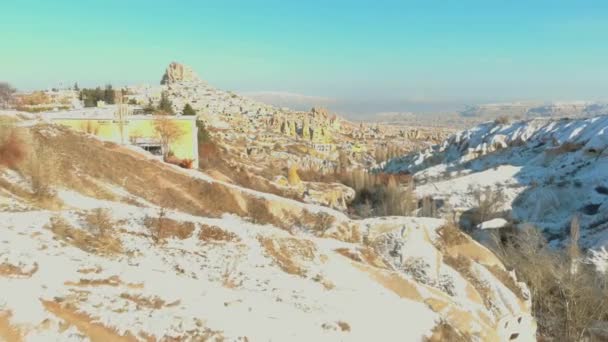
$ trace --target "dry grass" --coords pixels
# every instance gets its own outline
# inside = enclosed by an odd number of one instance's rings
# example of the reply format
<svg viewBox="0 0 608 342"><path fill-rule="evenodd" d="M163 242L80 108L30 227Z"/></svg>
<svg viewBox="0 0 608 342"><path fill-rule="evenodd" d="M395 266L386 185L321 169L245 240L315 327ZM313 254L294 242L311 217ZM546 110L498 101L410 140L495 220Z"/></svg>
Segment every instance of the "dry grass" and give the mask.
<svg viewBox="0 0 608 342"><path fill-rule="evenodd" d="M270 212L269 208L269 204L267 200L255 197L249 197L247 203L247 211L249 216L252 223L257 224L269 224L273 225L277 227L284 227L283 222L277 217Z"/></svg>
<svg viewBox="0 0 608 342"><path fill-rule="evenodd" d="M308 212L304 212L302 216L303 216L303 222L307 225L312 228L313 232L319 236L331 228L335 221L335 217L329 214L324 212L320 212L315 214L312 214Z"/></svg>
<svg viewBox="0 0 608 342"><path fill-rule="evenodd" d="M301 240L293 238L283 238L275 239L259 236L258 240L263 248L267 255L271 257L284 272L291 274L297 275L302 277L306 276L307 271L303 266L298 263L301 261L311 261L314 259L316 251L314 244L308 240Z"/></svg>
<svg viewBox="0 0 608 342"><path fill-rule="evenodd" d="M492 302L492 292L487 283L482 281L474 275L471 269L472 262L467 258L461 255L457 257L453 257L444 253L443 258L444 263L448 265L458 272L462 276L472 285L479 294L483 300L484 304L487 309L491 309L493 305Z"/></svg>
<svg viewBox="0 0 608 342"><path fill-rule="evenodd" d="M472 341L472 337L468 334L462 333L458 331L451 325L444 321L442 321L434 327L432 331L432 335L424 340L426 342L441 342L445 341L454 342L467 342Z"/></svg>
<svg viewBox="0 0 608 342"><path fill-rule="evenodd" d="M547 149L545 153L549 156L557 156L562 154L575 152L583 148L584 147L584 143L565 142L559 146L555 148L549 149Z"/></svg>
<svg viewBox="0 0 608 342"><path fill-rule="evenodd" d="M52 231L57 239L82 250L86 252L106 256L113 256L123 252L122 244L120 240L108 233L104 235L93 235L83 230L72 227L67 221L59 216L54 216L46 227Z"/></svg>
<svg viewBox="0 0 608 342"><path fill-rule="evenodd" d="M135 295L128 293L123 293L119 295L122 298L130 301L136 304L137 310L142 309L140 308L153 309L157 310L166 307L174 306L179 304L179 300L175 302L171 303L167 303L163 300L157 296L151 297L147 297L139 295Z"/></svg>
<svg viewBox="0 0 608 342"><path fill-rule="evenodd" d="M202 224L198 236L201 241L210 242L240 242L241 240L237 235L231 232L226 231L216 226Z"/></svg>
<svg viewBox="0 0 608 342"><path fill-rule="evenodd" d="M338 321L337 324L341 331L346 332L350 332L351 330L350 325L347 323L343 321Z"/></svg>
<svg viewBox="0 0 608 342"><path fill-rule="evenodd" d="M5 166L11 168L17 167L25 157L27 153L26 143L23 138L16 129L13 128L11 124L6 123L5 120L0 120L0 166Z"/></svg>
<svg viewBox="0 0 608 342"><path fill-rule="evenodd" d="M339 248L334 251L354 261L363 263L380 268L386 269L387 267L381 257L377 254L373 248L369 247L362 247L355 250L350 249L346 248Z"/></svg>
<svg viewBox="0 0 608 342"><path fill-rule="evenodd" d="M237 263L233 262L227 265L222 273L222 285L227 288L234 289L240 287L242 284L242 280L237 280L237 269L236 267Z"/></svg>
<svg viewBox="0 0 608 342"><path fill-rule="evenodd" d="M515 280L509 275L507 271L496 265L489 266L487 265L483 265L504 285L510 290L519 298L523 301L527 299L522 290L517 284Z"/></svg>
<svg viewBox="0 0 608 342"><path fill-rule="evenodd" d="M38 198L50 196L52 185L55 183L57 171L57 163L55 158L55 154L42 139L39 134L33 133L31 140L30 138L32 148L31 149L28 158L23 164L21 170L23 174L29 175L33 193Z"/></svg>
<svg viewBox="0 0 608 342"><path fill-rule="evenodd" d="M469 238L454 224L449 224L449 223L438 229L438 233L440 240L441 244L440 249L447 247L456 246L469 242Z"/></svg>
<svg viewBox="0 0 608 342"><path fill-rule="evenodd" d="M38 264L34 262L32 269L26 271L19 267L8 263L2 263L0 266L0 277L19 278L29 278L38 271Z"/></svg>
<svg viewBox="0 0 608 342"><path fill-rule="evenodd" d="M97 208L85 215L85 220L90 229L95 235L102 236L107 236L112 230L114 226L114 223L110 214L109 210L104 208Z"/></svg>
<svg viewBox="0 0 608 342"><path fill-rule="evenodd" d="M53 147L53 157L57 165L61 165L62 174L67 174L74 170L87 170L87 174L92 178L101 180L107 183L119 185L135 196L143 198L156 205L167 205L167 208L177 209L196 216L218 217L227 212L241 216L245 216L245 211L240 206L235 196L236 190L229 189L219 183L210 183L201 179L194 178L189 174L177 171L170 166L161 162L153 160L147 160L137 153L114 144L107 144L77 132L61 127L52 128L61 131L57 134L50 134L42 133L49 128L43 124L30 129L37 135L42 145ZM173 199L170 203L166 203L165 199L168 195Z"/></svg>
<svg viewBox="0 0 608 342"><path fill-rule="evenodd" d="M194 223L190 222L177 221L166 217L165 212L161 209L157 217L146 217L144 220L144 224L150 231L155 242L159 243L169 238L186 239L192 236L195 227Z"/></svg>
<svg viewBox="0 0 608 342"><path fill-rule="evenodd" d="M65 282L65 285L72 286L87 287L91 286L95 287L100 286L107 286L116 287L122 285L122 282L118 276L111 276L111 277L99 279L93 279L81 278L77 283L68 281L69 282Z"/></svg>
<svg viewBox="0 0 608 342"><path fill-rule="evenodd" d="M94 279L80 278L78 282L66 281L64 284L68 286L85 287L110 286L111 287L125 286L129 288L138 289L143 287L143 284L129 283L124 283L118 276L114 275L106 278Z"/></svg>
<svg viewBox="0 0 608 342"><path fill-rule="evenodd" d="M508 238L503 245L497 245L496 253L507 266L515 270L519 279L525 282L530 290L532 302L532 311L537 321L539 336L548 340L581 341L594 334L594 326L599 322L608 321L608 290L605 276L599 274L591 265L581 264L576 254L568 253L573 250L575 246L560 250L550 247L540 231L530 226L515 231ZM593 338L589 340L603 340Z"/></svg>
<svg viewBox="0 0 608 342"><path fill-rule="evenodd" d="M164 163L154 160L148 160L137 153L114 144L103 143L86 135L61 127L53 127L57 134L46 134L50 126L40 125L29 128L43 146L53 146L53 157L56 165L60 165L64 175L76 170L87 170L87 174L93 179L123 187L126 191L155 205L171 209L176 209L195 216L218 217L226 213L234 214L241 217L251 215L254 222L262 224L272 224L287 230L291 227L284 218L273 214L268 208L273 204L269 200L260 198L235 188L231 188L226 185L197 178L187 173L179 171Z"/></svg>
<svg viewBox="0 0 608 342"><path fill-rule="evenodd" d="M97 320L84 313L78 312L77 308L70 305L62 305L53 301L41 301L46 310L67 323L68 325L76 327L80 332L94 342L104 342L108 341L121 342L136 342L138 339L128 332L123 335L119 334L115 329L105 326L97 322Z"/></svg>
<svg viewBox="0 0 608 342"><path fill-rule="evenodd" d="M20 328L15 326L10 323L10 319L12 315L10 311L8 312L4 311L0 311L0 340L11 342L20 342L24 341L24 333Z"/></svg>

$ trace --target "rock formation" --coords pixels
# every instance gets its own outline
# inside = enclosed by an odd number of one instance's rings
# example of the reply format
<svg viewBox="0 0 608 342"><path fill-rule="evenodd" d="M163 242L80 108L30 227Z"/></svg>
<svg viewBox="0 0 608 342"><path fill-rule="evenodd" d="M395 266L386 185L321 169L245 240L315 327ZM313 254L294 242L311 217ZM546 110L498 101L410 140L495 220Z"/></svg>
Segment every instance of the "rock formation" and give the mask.
<svg viewBox="0 0 608 342"><path fill-rule="evenodd" d="M162 78L161 83L162 85L175 83L178 82L184 82L201 81L197 75L191 67L176 62L172 62L167 68Z"/></svg>

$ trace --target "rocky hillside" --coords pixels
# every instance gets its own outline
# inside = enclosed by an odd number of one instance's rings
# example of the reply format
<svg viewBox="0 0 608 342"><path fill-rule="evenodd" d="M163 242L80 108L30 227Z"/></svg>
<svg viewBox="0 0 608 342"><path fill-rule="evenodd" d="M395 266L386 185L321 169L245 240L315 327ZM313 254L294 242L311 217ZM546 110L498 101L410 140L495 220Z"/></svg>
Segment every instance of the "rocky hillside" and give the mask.
<svg viewBox="0 0 608 342"><path fill-rule="evenodd" d="M244 341L377 340L427 340L534 341L535 324L530 315L528 292L488 250L439 219L393 217L356 221L328 208L303 203L214 180L206 174L169 165L137 149L116 145L60 127L32 121L20 121L12 131L31 148L20 162L13 161L0 170L0 339L15 341L63 341L82 340L105 341L214 340Z"/></svg>
<svg viewBox="0 0 608 342"><path fill-rule="evenodd" d="M603 116L586 119L562 120L538 119L508 123L489 122L455 134L440 144L421 152L390 161L383 168L390 172L411 172L419 184L416 191L419 196L432 196L445 212L465 213L475 209L483 197L491 197L495 203L500 216L513 220L517 223L530 223L544 231L549 239L556 245L568 240L568 227L574 215L579 217L582 230L580 243L585 247L602 248L608 241L608 117Z"/></svg>

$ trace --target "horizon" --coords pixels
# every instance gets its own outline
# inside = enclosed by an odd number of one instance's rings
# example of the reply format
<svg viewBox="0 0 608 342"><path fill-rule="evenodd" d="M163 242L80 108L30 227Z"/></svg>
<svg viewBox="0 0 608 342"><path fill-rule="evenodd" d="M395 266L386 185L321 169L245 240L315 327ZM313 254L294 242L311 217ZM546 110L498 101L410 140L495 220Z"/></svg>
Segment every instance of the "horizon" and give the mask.
<svg viewBox="0 0 608 342"><path fill-rule="evenodd" d="M456 111L468 105L506 102L605 101L608 90L608 67L602 59L608 49L601 41L608 31L607 4L595 0L575 4L564 1L538 1L533 4L522 1L492 3L469 1L456 3L428 2L355 2L335 1L330 4L320 2L292 3L269 1L217 3L184 1L170 3L135 1L124 4L115 0L92 4L64 0L51 3L28 1L3 5L2 29L5 54L0 55L0 81L7 81L22 91L72 85L76 81L80 86L158 84L166 66L173 60L192 66L201 78L218 88L261 97L274 104L286 101L294 106L323 105L334 111L363 117L382 112L431 112Z"/></svg>

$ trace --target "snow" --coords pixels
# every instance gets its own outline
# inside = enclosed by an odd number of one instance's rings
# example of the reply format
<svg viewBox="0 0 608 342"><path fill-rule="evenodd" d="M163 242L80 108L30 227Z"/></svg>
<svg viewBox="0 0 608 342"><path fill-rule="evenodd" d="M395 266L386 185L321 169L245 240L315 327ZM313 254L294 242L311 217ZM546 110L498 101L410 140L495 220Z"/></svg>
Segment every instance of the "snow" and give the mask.
<svg viewBox="0 0 608 342"><path fill-rule="evenodd" d="M456 133L440 144L423 151L389 161L383 169L388 172L411 172L417 182L416 193L419 197L428 196L446 201L445 214L451 211L462 213L477 206L476 193L487 188L502 192L504 200L499 209L517 223L529 223L551 234L554 246L567 243L567 228L574 215L579 216L582 229L580 241L583 247L598 250L608 245L608 195L600 190L608 184L608 115L584 119L535 119L504 124L490 122Z"/></svg>
<svg viewBox="0 0 608 342"><path fill-rule="evenodd" d="M491 220L483 222L477 226L477 229L483 229L481 230L488 229L497 229L502 228L508 225L508 221L502 218L496 218Z"/></svg>
<svg viewBox="0 0 608 342"><path fill-rule="evenodd" d="M475 334L484 334L496 327L487 325L486 317L495 322L506 317L510 321L529 312L529 308L518 306L517 299L476 261L471 260L480 277L494 284L496 307L492 309L470 299L467 293L468 279L443 261L446 246L442 246L438 231L446 222L440 218L385 217L355 221L340 212L322 206L303 203L221 182L197 171L159 164L159 172L179 172L244 194L256 196L292 211L324 212L336 218L335 228L341 224L356 226L371 241L385 241L377 246L316 236L308 232L289 232L270 225L253 224L238 216L226 214L218 218L194 216L177 210L168 210L166 214L169 219L194 224L194 230L189 237L182 239L174 237L158 243L153 240L145 219L159 214L159 208L143 198L131 194L118 184L110 184L101 179L87 179L116 195L116 201L100 200L64 186L52 189L64 206L54 211L25 208L20 211L0 211L0 263L18 267L24 275L0 275L0 311L11 310L10 324L25 328L25 340L82 340L87 333L70 326L66 327L62 319L44 308L42 301L67 303L94 322L116 330L119 334L144 332L155 338L188 336L189 332L207 329L219 332L226 340L331 341L341 340L364 341L381 339L394 340L420 340L429 334L439 321L452 319L451 324L467 324L460 328ZM120 241L123 250L113 256L87 251L69 236L57 236L49 227L52 218L61 217L75 230L96 238L82 215L98 208L107 209L113 221L112 236ZM294 240L311 247L310 252L289 250L288 258L303 270L302 274L286 272L280 260L261 245L261 239L268 239L277 248L285 247L285 241ZM338 248L353 251L371 249L387 267L380 267L365 261L356 261L337 252ZM198 238L205 225L214 226L239 238L233 241L205 241ZM29 183L18 174L2 170L0 176L23 189L28 189ZM421 260L424 273L422 277L406 269L407 260ZM452 312L472 312L473 321L463 323L449 317ZM516 166L496 169L506 182L518 172ZM12 208L17 201L8 190L0 192L0 198ZM463 175L468 183L491 184L473 176L473 171ZM439 310L428 304L432 300L447 304L447 308ZM534 328L529 327L518 330L523 336L534 336ZM85 280L103 282L110 278L117 284L87 284ZM143 299L162 301L160 307L150 307ZM403 295L400 281L412 288L410 294ZM44 131L49 134L62 134L50 125ZM80 171L66 170L79 177L91 177ZM453 291L444 289L445 281L453 285ZM435 182L431 187L443 189L441 182ZM139 206L120 202L127 198ZM348 331L343 331L339 324L348 324ZM484 248L472 242L470 248ZM140 304L132 298L143 298Z"/></svg>

